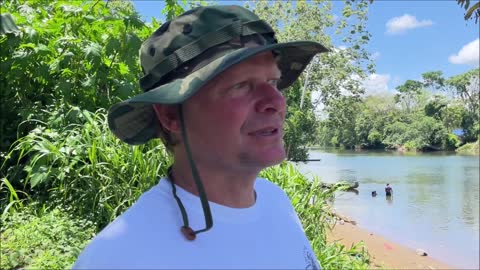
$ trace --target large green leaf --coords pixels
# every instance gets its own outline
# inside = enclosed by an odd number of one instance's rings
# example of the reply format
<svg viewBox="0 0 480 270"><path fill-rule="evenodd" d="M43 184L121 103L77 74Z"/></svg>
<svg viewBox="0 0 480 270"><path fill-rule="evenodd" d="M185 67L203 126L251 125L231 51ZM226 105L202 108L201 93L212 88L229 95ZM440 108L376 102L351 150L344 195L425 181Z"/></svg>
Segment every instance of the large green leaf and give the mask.
<svg viewBox="0 0 480 270"><path fill-rule="evenodd" d="M20 31L14 21L14 20L10 13L9 15L8 13L6 14L1 14L0 17L0 35L3 35L9 33L18 32Z"/></svg>

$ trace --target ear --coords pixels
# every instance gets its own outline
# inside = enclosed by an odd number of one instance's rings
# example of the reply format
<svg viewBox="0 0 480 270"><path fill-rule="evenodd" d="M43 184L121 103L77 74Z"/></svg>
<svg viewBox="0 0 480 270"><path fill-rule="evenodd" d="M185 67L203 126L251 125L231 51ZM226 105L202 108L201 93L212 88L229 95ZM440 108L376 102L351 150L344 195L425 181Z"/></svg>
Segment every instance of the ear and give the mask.
<svg viewBox="0 0 480 270"><path fill-rule="evenodd" d="M153 107L159 122L163 125L162 126L170 132L176 133L180 132L180 120L178 112L178 105L177 105L154 104Z"/></svg>

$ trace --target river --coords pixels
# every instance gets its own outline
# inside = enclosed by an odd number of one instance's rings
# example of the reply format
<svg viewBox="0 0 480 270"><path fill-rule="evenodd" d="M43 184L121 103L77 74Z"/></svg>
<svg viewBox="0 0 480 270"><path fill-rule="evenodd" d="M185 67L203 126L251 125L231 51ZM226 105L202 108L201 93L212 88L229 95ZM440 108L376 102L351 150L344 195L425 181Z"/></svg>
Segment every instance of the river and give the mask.
<svg viewBox="0 0 480 270"><path fill-rule="evenodd" d="M335 207L337 211L357 221L357 225L370 231L382 235L386 238L414 249L421 248L427 251L430 256L458 268L479 269L479 179L480 161L478 156L464 156L453 153L437 153L403 154L395 152L377 151L364 151L360 152L323 149L310 151L310 159L322 159L318 162L298 163L299 171L310 176L316 175L324 182L331 183L343 180L359 182L358 194L351 192L340 192L336 194ZM390 183L393 189L392 200L386 198L384 190L386 183ZM377 191L377 196L372 198L371 191Z"/></svg>

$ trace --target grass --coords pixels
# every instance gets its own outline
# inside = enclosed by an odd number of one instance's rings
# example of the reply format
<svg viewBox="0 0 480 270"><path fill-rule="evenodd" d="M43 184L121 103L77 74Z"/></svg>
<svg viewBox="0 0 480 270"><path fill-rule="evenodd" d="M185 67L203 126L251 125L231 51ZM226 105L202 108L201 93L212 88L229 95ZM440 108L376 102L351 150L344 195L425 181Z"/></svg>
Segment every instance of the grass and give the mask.
<svg viewBox="0 0 480 270"><path fill-rule="evenodd" d="M455 151L460 154L471 155L480 155L480 142L478 139L476 142L472 143L468 143L460 147Z"/></svg>
<svg viewBox="0 0 480 270"><path fill-rule="evenodd" d="M58 208L50 211L41 211L35 212L35 207L22 208L22 211L16 211L2 219L1 240L2 244L0 249L1 257L0 269L66 269L71 267L76 258L89 240L93 235L95 227L91 221L78 219Z"/></svg>

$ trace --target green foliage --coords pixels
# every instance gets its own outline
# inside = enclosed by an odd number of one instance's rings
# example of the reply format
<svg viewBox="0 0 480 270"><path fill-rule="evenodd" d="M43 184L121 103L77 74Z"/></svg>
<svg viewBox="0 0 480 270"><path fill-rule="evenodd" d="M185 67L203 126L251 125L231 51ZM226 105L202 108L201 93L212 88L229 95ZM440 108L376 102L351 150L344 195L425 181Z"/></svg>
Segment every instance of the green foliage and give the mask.
<svg viewBox="0 0 480 270"><path fill-rule="evenodd" d="M471 19L475 18L475 23L477 23L479 21L480 17L480 1L479 1L471 6L470 5L470 0L457 0L457 2L460 6L464 8L466 12L465 13L464 18L467 22L470 18Z"/></svg>
<svg viewBox="0 0 480 270"><path fill-rule="evenodd" d="M2 75L0 79L0 94L2 105L0 151L5 151L13 141L27 133L36 126L30 122L23 124L17 132L19 123L32 118L44 121L46 106L61 102L79 106L92 112L98 108L105 108L120 99L124 99L136 93L136 81L142 74L137 62L140 43L152 31L140 19L130 2L118 1L99 1L91 2L69 1L21 1L15 0L2 3L1 11L11 13L20 31L0 36L0 68Z"/></svg>
<svg viewBox="0 0 480 270"><path fill-rule="evenodd" d="M428 101L424 108L425 114L425 115L436 118L437 119L443 119L442 114L447 105L447 101L445 97L438 95L434 95L432 99Z"/></svg>
<svg viewBox="0 0 480 270"><path fill-rule="evenodd" d="M468 143L460 147L456 150L459 154L472 155L480 155L480 140L478 140L474 143Z"/></svg>
<svg viewBox="0 0 480 270"><path fill-rule="evenodd" d="M183 6L185 6L187 1L185 0L179 0L181 1L173 0L165 0L165 7L162 11L162 14L166 15L166 20L170 20L180 15L185 12L185 10Z"/></svg>
<svg viewBox="0 0 480 270"><path fill-rule="evenodd" d="M1 253L0 268L5 269L66 269L71 267L76 258L94 233L94 226L91 221L80 219L68 214L64 210L56 209L49 211L40 211L40 213L35 213L31 207L29 207L2 218L1 243L0 251Z"/></svg>
<svg viewBox="0 0 480 270"><path fill-rule="evenodd" d="M319 139L334 146L348 148L353 148L357 142L357 136L355 129L359 105L357 98L350 96L346 96L331 102L331 103L326 110L329 117L320 123L320 133L324 135Z"/></svg>
<svg viewBox="0 0 480 270"><path fill-rule="evenodd" d="M311 98L310 91L306 90L307 93L304 96L304 100L303 107L300 107L302 90L300 82L298 81L293 84L288 91L284 92L287 102L287 110L286 120L284 126L284 140L288 160L308 160L308 146L312 144L315 140L315 130L317 129L318 123L313 111L313 106L311 102Z"/></svg>
<svg viewBox="0 0 480 270"><path fill-rule="evenodd" d="M441 122L431 117L420 114L414 114L405 122L395 122L386 126L385 138L384 143L391 148L397 148L400 146L404 145L407 150L427 150L432 147L438 147L442 146L447 138L448 134L445 128Z"/></svg>
<svg viewBox="0 0 480 270"><path fill-rule="evenodd" d="M102 109L95 113L73 107L65 113L58 111L50 112L51 124L57 121L61 123L70 122L69 118L77 118L77 123L65 126L50 124L40 124L26 136L18 140L7 157L17 157L16 161L17 165L9 168L8 173L8 179L12 184L26 193L32 194L32 199L50 206L64 205L67 210L89 219L97 222L98 226L102 227L126 209L147 189L157 183L159 175L164 175L171 159L158 139L146 145L132 146L120 142L108 129L106 112ZM10 202L2 198L2 210Z"/></svg>
<svg viewBox="0 0 480 270"><path fill-rule="evenodd" d="M449 150L453 150L457 148L461 145L461 142L457 135L453 134L448 134L448 135L445 139L445 140L443 144L443 149Z"/></svg>
<svg viewBox="0 0 480 270"><path fill-rule="evenodd" d="M440 71L427 72L422 75L423 81L408 80L403 84L397 87L397 93L393 98L388 96L369 96L361 98L343 98L330 103L325 110L328 117L319 123L317 140L320 145L347 147L405 149L414 151L437 150L451 150L459 147L460 139L451 133L455 129L461 128L464 132L461 141L475 141L480 131L479 114L477 102L480 94L477 74L480 70L475 69L465 73L445 79Z"/></svg>
<svg viewBox="0 0 480 270"><path fill-rule="evenodd" d="M318 178L310 179L299 173L297 169L291 164L287 163L268 168L262 171L260 176L267 178L284 189L291 200L294 207L297 212L305 230L305 232L323 269L370 269L369 262L369 256L362 244L358 244L348 249L337 243L327 243L326 234L331 228L332 213L331 203L334 198L335 191L340 190L346 186L340 184L327 189L323 188Z"/></svg>

